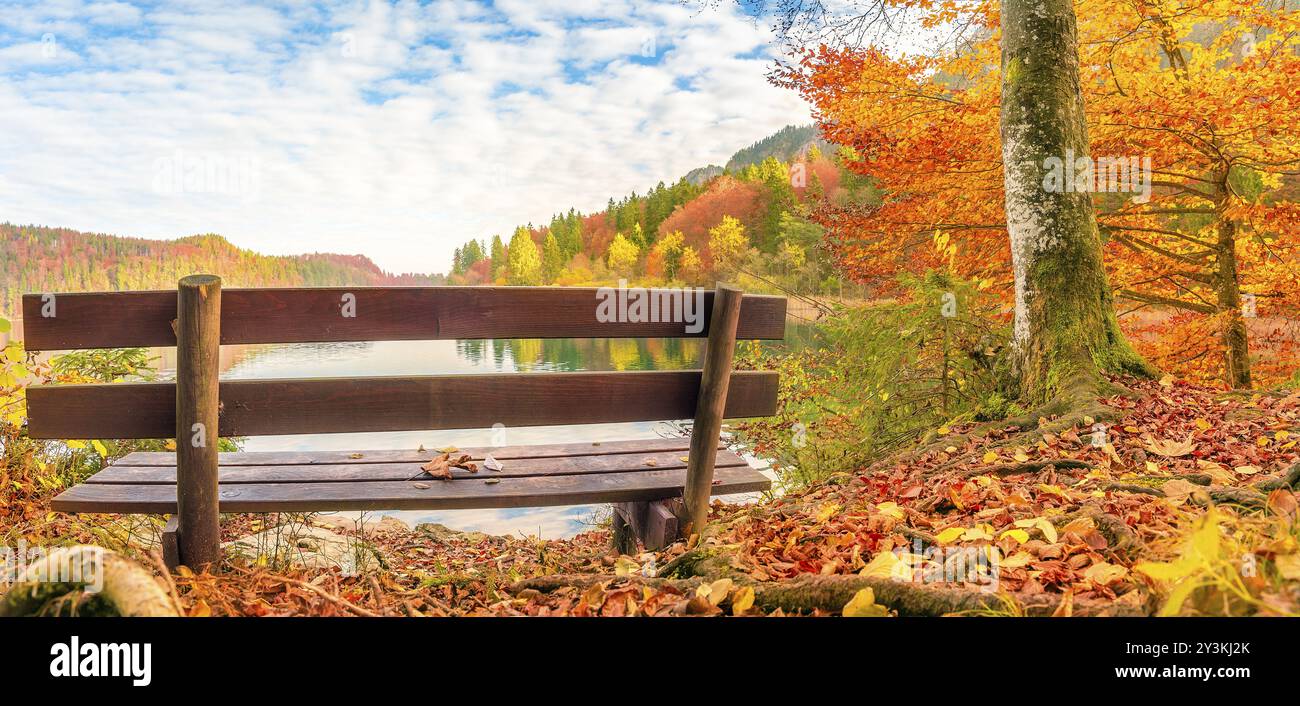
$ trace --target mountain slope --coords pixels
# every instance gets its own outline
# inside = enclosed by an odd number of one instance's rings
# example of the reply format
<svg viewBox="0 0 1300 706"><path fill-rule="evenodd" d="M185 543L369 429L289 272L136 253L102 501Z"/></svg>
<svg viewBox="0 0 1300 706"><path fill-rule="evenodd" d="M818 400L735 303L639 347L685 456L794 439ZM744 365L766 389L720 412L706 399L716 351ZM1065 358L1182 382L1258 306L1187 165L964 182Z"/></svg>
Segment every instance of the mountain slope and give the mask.
<svg viewBox="0 0 1300 706"><path fill-rule="evenodd" d="M289 256L269 256L238 248L219 235L199 235L173 240L154 240L75 231L70 229L0 223L0 313L11 317L20 311L19 299L23 293L48 292L162 289L174 288L179 277L198 272L220 273L227 287L274 286L329 286L428 285L436 282L427 275L386 273L365 256L318 253Z"/></svg>

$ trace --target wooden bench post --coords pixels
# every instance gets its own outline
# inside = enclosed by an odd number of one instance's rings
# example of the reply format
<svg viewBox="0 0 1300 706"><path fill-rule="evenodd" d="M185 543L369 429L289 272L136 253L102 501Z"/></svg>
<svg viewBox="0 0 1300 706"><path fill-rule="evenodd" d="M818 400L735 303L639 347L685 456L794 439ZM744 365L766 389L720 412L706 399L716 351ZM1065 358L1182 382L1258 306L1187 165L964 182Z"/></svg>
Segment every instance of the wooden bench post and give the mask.
<svg viewBox="0 0 1300 706"><path fill-rule="evenodd" d="M683 506L681 535L686 537L702 531L706 523L713 480L716 455L725 409L743 293L739 289L719 283L714 299L697 404L691 438Z"/></svg>
<svg viewBox="0 0 1300 706"><path fill-rule="evenodd" d="M221 279L213 275L191 275L179 280L176 331L177 339L176 412L178 547L180 561L197 571L206 566L213 570L218 569L220 557L218 479L219 356L220 344Z"/></svg>

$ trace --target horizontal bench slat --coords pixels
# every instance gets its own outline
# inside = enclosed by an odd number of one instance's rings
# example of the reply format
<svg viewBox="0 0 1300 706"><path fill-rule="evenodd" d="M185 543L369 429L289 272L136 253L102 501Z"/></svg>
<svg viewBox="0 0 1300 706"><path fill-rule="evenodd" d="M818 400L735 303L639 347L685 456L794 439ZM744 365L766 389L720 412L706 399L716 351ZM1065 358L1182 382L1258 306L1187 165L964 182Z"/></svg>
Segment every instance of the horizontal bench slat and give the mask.
<svg viewBox="0 0 1300 706"><path fill-rule="evenodd" d="M599 301L597 288L456 287L312 288L226 289L222 290L221 343L228 344L503 338L694 337L707 337L714 291L705 292L700 332L688 332L682 320L660 315L661 322L599 321L597 315ZM24 344L28 350L56 350L145 346L175 346L176 340L172 325L177 309L177 292L167 291L28 294L23 297ZM783 339L787 299L778 296L750 295L744 296L737 339ZM353 316L344 316L345 294L354 296ZM51 295L54 316L42 316L49 312Z"/></svg>
<svg viewBox="0 0 1300 706"><path fill-rule="evenodd" d="M220 436L231 436L485 428L501 423L507 427L685 419L694 417L700 379L699 371L636 371L624 372L526 373L507 374L229 381L220 383ZM26 391L29 435L34 438L174 438L176 389L173 383L122 384L33 386ZM778 373L766 371L733 372L724 416L731 418L767 416L776 412Z"/></svg>
<svg viewBox="0 0 1300 706"><path fill-rule="evenodd" d="M465 480L444 481L230 484L219 486L220 512L281 512L503 508L644 501L680 496L687 476L685 468L639 472L505 478L494 484ZM173 485L126 485L84 483L71 488L52 500L51 509L64 512L132 513L170 514L176 512L176 491ZM748 466L716 468L712 490L714 495L767 490L771 481Z"/></svg>
<svg viewBox="0 0 1300 706"><path fill-rule="evenodd" d="M615 454L599 456L584 456L514 459L504 463L501 471L491 471L481 466L475 473L457 466L451 469L455 480L469 482L497 478L632 472L686 468L685 451L639 454ZM225 465L218 468L219 482L233 484L262 483L310 483L360 481L399 481L429 478L421 469L422 462L409 463L317 464L269 466L265 465ZM174 467L152 466L126 466L114 464L87 479L86 483L127 484L154 484L175 485L177 475ZM730 451L722 450L716 455L716 467L747 465L743 458Z"/></svg>
<svg viewBox="0 0 1300 706"><path fill-rule="evenodd" d="M457 448L457 453L468 454L476 461L490 455L499 460L528 459L637 453L651 453L689 450L690 437L673 437L635 440L623 440L558 444ZM391 463L423 463L438 452L431 450L399 450L385 449L354 451L298 451L258 452L254 451L222 452L218 454L219 465L238 466ZM172 452L133 452L113 462L113 466L176 466L176 454ZM719 441L719 448L725 448L725 444Z"/></svg>

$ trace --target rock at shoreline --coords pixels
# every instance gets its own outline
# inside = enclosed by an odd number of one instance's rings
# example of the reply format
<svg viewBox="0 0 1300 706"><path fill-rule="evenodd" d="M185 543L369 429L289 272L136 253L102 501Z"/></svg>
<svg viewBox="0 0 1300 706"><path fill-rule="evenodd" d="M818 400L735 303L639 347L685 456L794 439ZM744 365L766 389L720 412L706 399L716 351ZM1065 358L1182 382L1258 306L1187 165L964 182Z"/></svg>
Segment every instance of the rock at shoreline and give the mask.
<svg viewBox="0 0 1300 706"><path fill-rule="evenodd" d="M300 525L286 526L272 528L223 544L223 548L234 555L245 557L253 561L274 566L291 565L317 569L326 568L338 568L346 574L357 573L380 557L365 540L336 533L322 527Z"/></svg>
<svg viewBox="0 0 1300 706"><path fill-rule="evenodd" d="M447 543L459 540L472 544L479 544L488 540L501 538L475 531L465 532L454 530L438 523L421 523L416 526L415 530L437 543Z"/></svg>

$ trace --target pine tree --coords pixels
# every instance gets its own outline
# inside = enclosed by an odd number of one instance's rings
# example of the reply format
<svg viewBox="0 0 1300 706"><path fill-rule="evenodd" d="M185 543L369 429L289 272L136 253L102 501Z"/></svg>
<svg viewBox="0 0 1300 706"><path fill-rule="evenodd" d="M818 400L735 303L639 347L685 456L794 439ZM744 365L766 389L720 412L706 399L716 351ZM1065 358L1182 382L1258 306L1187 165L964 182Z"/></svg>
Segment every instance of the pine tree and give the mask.
<svg viewBox="0 0 1300 706"><path fill-rule="evenodd" d="M566 259L559 241L553 231L546 236L542 256L542 277L545 284L552 284L563 270Z"/></svg>
<svg viewBox="0 0 1300 706"><path fill-rule="evenodd" d="M494 281L504 275L508 268L508 264L506 260L506 250L499 234L493 236L491 247L491 265L490 269L491 277Z"/></svg>

